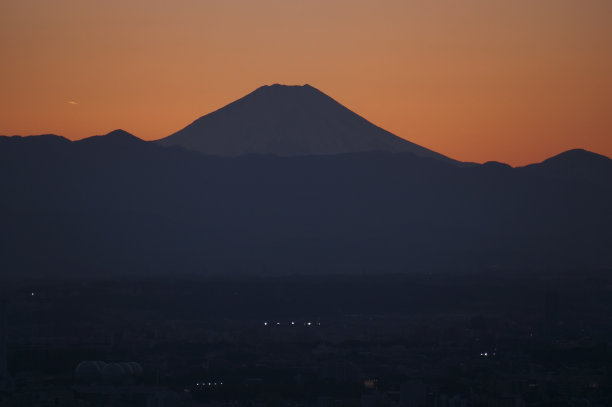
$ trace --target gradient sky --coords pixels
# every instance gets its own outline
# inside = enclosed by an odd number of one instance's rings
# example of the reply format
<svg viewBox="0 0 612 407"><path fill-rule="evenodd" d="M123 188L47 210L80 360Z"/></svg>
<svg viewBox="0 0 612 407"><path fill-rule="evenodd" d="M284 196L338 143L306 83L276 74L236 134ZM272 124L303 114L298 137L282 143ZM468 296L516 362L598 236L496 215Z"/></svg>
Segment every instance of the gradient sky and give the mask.
<svg viewBox="0 0 612 407"><path fill-rule="evenodd" d="M201 116L228 103L265 84L311 84L374 123L406 139L464 161L498 160L518 165L540 160L576 146L612 156L612 0L173 0L0 0L0 135L54 133L77 139L122 128L144 139L157 139L171 134Z"/></svg>

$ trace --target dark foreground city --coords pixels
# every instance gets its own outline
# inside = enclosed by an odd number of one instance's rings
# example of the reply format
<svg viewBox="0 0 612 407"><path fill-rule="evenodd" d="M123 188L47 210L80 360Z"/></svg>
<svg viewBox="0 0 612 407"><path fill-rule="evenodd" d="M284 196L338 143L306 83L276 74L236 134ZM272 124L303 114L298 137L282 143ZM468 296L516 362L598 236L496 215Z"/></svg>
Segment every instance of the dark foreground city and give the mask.
<svg viewBox="0 0 612 407"><path fill-rule="evenodd" d="M440 407L487 406L608 406L612 404L612 347L612 278L609 271L577 270L567 272L488 270L476 273L416 273L412 275L371 275L324 277L210 278L190 281L77 281L14 283L3 285L3 356L2 406L77 406L422 406Z"/></svg>

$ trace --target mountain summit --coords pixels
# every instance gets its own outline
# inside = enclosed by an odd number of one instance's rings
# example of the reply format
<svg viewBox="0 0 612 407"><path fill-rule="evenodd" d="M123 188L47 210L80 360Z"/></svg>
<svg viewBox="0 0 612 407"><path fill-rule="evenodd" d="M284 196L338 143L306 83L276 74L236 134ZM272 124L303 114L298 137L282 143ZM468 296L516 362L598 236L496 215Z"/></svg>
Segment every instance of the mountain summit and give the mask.
<svg viewBox="0 0 612 407"><path fill-rule="evenodd" d="M366 120L310 85L292 86L275 84L270 86L263 86L242 98L198 119L183 129L157 142L163 145L180 146L208 154L224 156L236 156L248 154L266 154L286 156L333 154L372 151L409 152L422 156L455 162L447 157L398 137Z"/></svg>

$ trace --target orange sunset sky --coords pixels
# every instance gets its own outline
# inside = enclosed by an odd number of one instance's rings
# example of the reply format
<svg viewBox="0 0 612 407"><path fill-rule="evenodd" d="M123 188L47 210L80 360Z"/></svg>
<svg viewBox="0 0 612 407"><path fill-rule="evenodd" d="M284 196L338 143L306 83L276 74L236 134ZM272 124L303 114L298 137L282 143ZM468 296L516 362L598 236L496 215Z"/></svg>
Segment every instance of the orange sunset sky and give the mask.
<svg viewBox="0 0 612 407"><path fill-rule="evenodd" d="M0 0L0 135L53 133L76 139L121 128L147 140L165 137L200 117L268 83L311 84L370 121L400 136L459 160L478 161L497 160L519 165L540 160L577 146L612 157L612 0L271 0Z"/></svg>

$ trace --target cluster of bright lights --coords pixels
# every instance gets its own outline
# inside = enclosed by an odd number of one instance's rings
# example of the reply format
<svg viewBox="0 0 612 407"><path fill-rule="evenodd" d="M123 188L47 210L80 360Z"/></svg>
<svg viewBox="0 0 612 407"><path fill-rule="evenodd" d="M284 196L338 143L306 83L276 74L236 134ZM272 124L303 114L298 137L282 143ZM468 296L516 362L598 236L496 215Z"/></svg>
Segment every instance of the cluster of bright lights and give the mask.
<svg viewBox="0 0 612 407"><path fill-rule="evenodd" d="M198 382L197 381L196 386L207 386L205 387L211 386L209 387L219 386L223 385L223 382Z"/></svg>
<svg viewBox="0 0 612 407"><path fill-rule="evenodd" d="M483 357L496 356L496 352L491 353L487 352L481 352L480 355L481 356Z"/></svg>
<svg viewBox="0 0 612 407"><path fill-rule="evenodd" d="M284 324L280 322L269 322L265 321L264 324L264 326L274 325L278 326L285 325L293 325L291 326L298 325L295 321L292 321L288 323ZM312 322L308 321L310 322L304 322L303 325L306 326L319 326L322 324L319 322Z"/></svg>

